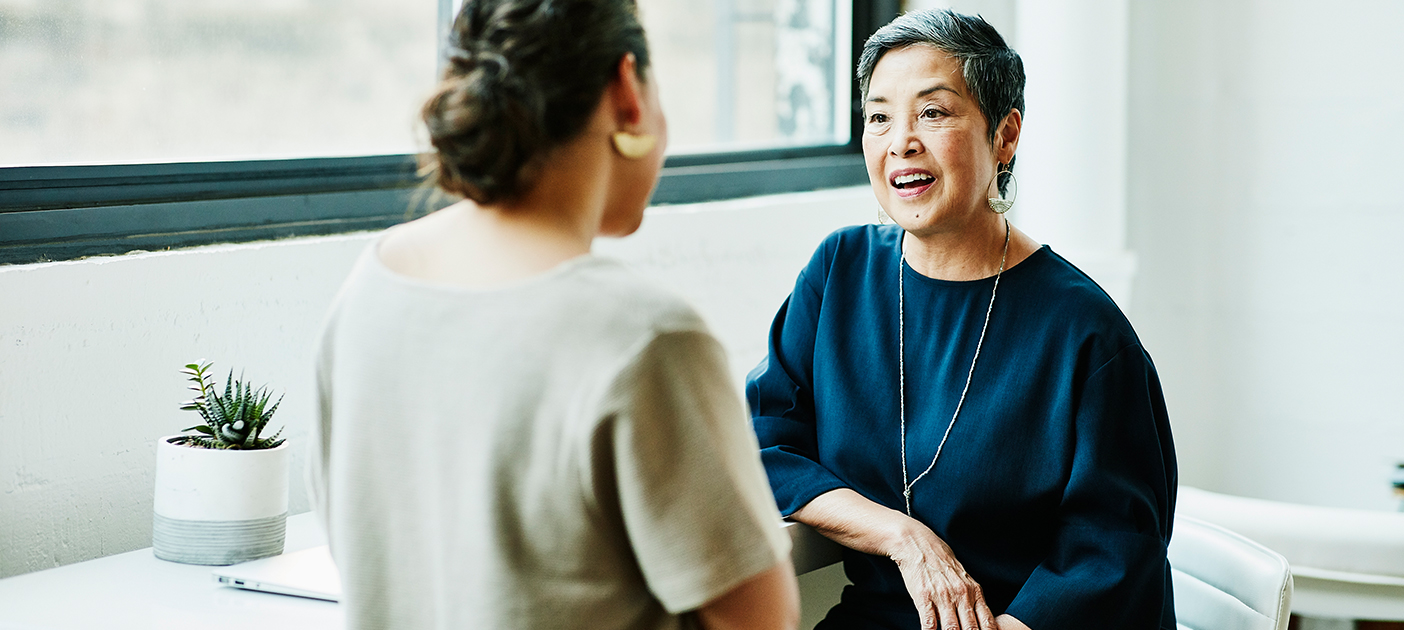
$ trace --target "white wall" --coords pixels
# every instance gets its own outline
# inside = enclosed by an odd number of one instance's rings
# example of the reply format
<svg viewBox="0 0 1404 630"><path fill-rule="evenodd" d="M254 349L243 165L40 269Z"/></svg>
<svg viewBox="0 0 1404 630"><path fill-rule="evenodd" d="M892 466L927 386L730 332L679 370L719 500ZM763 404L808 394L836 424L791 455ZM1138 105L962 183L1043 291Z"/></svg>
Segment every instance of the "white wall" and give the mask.
<svg viewBox="0 0 1404 630"><path fill-rule="evenodd" d="M0 267L0 436L0 577L149 546L154 467L154 440L199 422L177 405L188 398L179 367L202 357L214 361L221 378L228 368L245 369L247 377L289 392L275 420L287 423L294 440L302 436L310 409L309 345L324 311L363 238L337 237L99 258L84 261ZM307 510L300 482L292 495L293 511Z"/></svg>
<svg viewBox="0 0 1404 630"><path fill-rule="evenodd" d="M1400 310L1404 308L1404 257L1396 238L1404 229L1404 192L1397 184L1404 165L1404 83L1398 79L1404 56L1397 34L1404 26L1404 3L1354 0L1337 2L1193 0L1177 3L1132 3L1129 154L1130 242L1140 261L1132 315L1165 380L1185 482L1236 494L1323 505L1394 510L1388 484L1390 468L1404 457L1404 412L1396 401L1404 375Z"/></svg>
<svg viewBox="0 0 1404 630"><path fill-rule="evenodd" d="M288 392L276 419L286 423L295 446L304 438L311 407L311 356L313 339L324 312L352 262L373 235L356 234L99 258L72 262L0 267L0 552L0 578L149 546L155 439L196 423L178 404L189 397L178 369L187 362L206 357L220 370L243 369L250 378ZM738 381L765 353L766 329L798 272L823 236L839 226L872 221L877 208L867 187L651 209L642 229L630 239L600 242L596 250L630 260L690 299L702 312L731 353ZM292 480L290 512L308 510L300 475ZM300 449L293 470L301 471Z"/></svg>

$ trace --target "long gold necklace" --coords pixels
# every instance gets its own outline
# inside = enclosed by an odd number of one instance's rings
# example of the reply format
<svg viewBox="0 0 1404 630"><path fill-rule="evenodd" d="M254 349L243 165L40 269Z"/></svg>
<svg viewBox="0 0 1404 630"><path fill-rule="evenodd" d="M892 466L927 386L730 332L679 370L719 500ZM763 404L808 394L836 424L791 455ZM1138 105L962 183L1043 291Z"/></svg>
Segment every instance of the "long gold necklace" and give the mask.
<svg viewBox="0 0 1404 630"><path fill-rule="evenodd" d="M908 482L905 417L905 342L904 327L905 315L904 300L903 265L906 265L904 251L901 255L899 262L899 404L901 427L901 455L903 482L903 493L908 517L912 515L911 497L913 486L931 471L940 455L963 406L973 377L973 373L980 354L991 316L999 283L1006 263L1011 230L1008 220L1005 218L1006 236L1000 266L996 276L989 303L975 353L958 403L948 426L928 467L914 479Z"/></svg>

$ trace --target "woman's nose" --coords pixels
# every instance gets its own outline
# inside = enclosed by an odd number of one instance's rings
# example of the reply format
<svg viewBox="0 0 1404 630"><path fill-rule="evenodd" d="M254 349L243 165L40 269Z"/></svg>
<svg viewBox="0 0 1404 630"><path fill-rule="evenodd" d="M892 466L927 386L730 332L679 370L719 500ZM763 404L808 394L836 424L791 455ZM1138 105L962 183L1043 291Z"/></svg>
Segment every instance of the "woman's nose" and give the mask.
<svg viewBox="0 0 1404 630"><path fill-rule="evenodd" d="M893 136L893 141L889 148L890 154L895 157L910 157L920 154L924 149L923 145L910 126L904 126Z"/></svg>

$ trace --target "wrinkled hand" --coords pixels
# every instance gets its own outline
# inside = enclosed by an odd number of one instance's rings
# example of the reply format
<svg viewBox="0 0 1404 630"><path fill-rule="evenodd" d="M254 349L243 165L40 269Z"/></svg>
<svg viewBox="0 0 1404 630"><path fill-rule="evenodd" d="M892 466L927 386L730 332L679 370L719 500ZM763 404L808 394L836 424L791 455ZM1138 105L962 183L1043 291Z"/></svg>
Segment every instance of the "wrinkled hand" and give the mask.
<svg viewBox="0 0 1404 630"><path fill-rule="evenodd" d="M918 523L904 538L903 543L889 555L899 568L906 587L916 606L924 630L997 630L998 626L984 599L981 587L964 569L948 545L931 531Z"/></svg>

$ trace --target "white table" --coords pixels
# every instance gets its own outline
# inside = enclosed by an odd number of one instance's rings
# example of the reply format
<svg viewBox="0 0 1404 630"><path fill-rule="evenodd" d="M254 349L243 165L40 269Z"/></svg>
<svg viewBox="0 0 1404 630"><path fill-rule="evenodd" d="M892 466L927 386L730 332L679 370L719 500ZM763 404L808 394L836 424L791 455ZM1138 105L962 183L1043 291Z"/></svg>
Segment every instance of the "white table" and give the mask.
<svg viewBox="0 0 1404 630"><path fill-rule="evenodd" d="M0 580L0 630L129 630L200 630L211 629L304 630L341 629L344 617L338 603L222 587L212 579L212 567L178 564L157 559L148 548ZM792 556L799 575L839 561L840 548L806 526L787 522L785 526L794 544ZM325 544L325 537L312 513L289 517L285 553Z"/></svg>
<svg viewBox="0 0 1404 630"><path fill-rule="evenodd" d="M212 578L212 567L176 564L155 558L149 548L0 580L0 630L128 630L174 630L209 629L306 630L339 629L344 626L341 608L332 602L247 591L218 585ZM312 513L289 517L285 551L290 552L325 544L325 538Z"/></svg>

